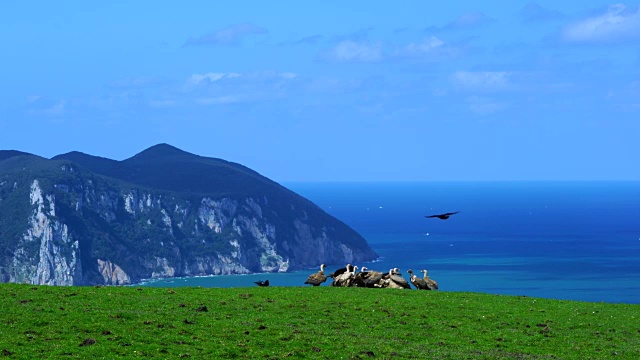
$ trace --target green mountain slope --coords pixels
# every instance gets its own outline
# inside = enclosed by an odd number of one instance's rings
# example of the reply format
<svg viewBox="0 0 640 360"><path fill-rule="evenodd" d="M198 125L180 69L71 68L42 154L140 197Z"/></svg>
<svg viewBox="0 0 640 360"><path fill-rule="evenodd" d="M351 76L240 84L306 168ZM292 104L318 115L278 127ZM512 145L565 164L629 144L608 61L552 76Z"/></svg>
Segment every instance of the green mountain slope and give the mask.
<svg viewBox="0 0 640 360"><path fill-rule="evenodd" d="M0 162L0 244L5 249L0 260L0 277L1 281L64 285L81 284L124 284L155 277L282 271L316 266L320 263L340 263L371 260L377 257L360 235L304 198L244 166L219 159L198 156L161 143L123 161L119 161L73 152L46 159L31 155L2 152L7 155Z"/></svg>

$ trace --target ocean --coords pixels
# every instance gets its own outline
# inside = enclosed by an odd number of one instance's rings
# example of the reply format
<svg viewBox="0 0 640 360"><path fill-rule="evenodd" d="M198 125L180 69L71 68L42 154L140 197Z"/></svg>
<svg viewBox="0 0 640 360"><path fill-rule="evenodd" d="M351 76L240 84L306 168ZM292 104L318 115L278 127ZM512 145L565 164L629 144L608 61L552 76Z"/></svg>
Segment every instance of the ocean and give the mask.
<svg viewBox="0 0 640 360"><path fill-rule="evenodd" d="M476 292L595 302L626 303L640 304L640 182L317 182L294 182L281 184L310 200L360 233L380 256L380 260L370 263L354 264L383 272L396 267L408 278L406 271L428 269L430 277L438 281L440 291ZM175 278L144 282L145 286L171 287L186 286L219 287L254 287L253 281L269 279L272 286L303 286L307 276L319 269L310 269L291 273ZM460 211L446 220L424 218L424 215ZM327 267L327 273L345 264L335 264Z"/></svg>

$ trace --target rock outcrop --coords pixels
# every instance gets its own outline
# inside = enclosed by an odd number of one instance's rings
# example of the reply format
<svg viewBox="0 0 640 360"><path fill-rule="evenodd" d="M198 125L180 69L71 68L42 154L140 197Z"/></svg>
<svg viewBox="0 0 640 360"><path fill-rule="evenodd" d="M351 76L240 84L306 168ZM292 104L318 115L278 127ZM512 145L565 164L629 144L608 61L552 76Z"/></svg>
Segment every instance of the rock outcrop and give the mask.
<svg viewBox="0 0 640 360"><path fill-rule="evenodd" d="M124 161L115 161L77 153L61 155L50 160L22 153L0 152L0 244L5 249L0 261L0 280L7 282L23 282L48 285L129 284L148 278L263 272L280 272L316 266L321 263L338 264L374 260L377 256L360 235L307 200L245 167L218 159L200 157L166 145L158 145Z"/></svg>

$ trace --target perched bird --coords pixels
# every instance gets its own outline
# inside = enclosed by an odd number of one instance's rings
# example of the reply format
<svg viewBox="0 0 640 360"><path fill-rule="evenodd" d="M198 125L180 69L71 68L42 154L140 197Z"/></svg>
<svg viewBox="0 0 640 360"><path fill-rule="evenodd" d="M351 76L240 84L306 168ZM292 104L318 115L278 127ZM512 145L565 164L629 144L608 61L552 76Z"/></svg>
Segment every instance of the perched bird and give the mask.
<svg viewBox="0 0 640 360"><path fill-rule="evenodd" d="M442 214L438 214L434 215L424 216L427 218L437 218L442 220L446 220L447 219L452 215L459 213L458 211L454 212L450 212Z"/></svg>
<svg viewBox="0 0 640 360"><path fill-rule="evenodd" d="M402 277L398 268L395 268L390 270L389 274L389 278L390 279L386 280L388 289L389 288L404 289L411 289L411 287L407 281L407 280Z"/></svg>
<svg viewBox="0 0 640 360"><path fill-rule="evenodd" d="M340 275L350 270L351 270L352 266L351 264L347 264L346 267L337 269L337 270L330 274L329 277L333 278L334 279Z"/></svg>
<svg viewBox="0 0 640 360"><path fill-rule="evenodd" d="M334 277L334 280L331 286L348 287L350 286L353 279L358 268L357 266L351 266L350 270L341 274L336 277Z"/></svg>
<svg viewBox="0 0 640 360"><path fill-rule="evenodd" d="M253 282L259 286L264 287L268 287L269 285L269 280L264 280L266 281L261 281Z"/></svg>
<svg viewBox="0 0 640 360"><path fill-rule="evenodd" d="M316 273L309 275L309 276L305 282L305 284L310 284L313 286L318 286L326 281L327 277L328 276L324 275L324 270L325 264L321 264L320 267L320 271Z"/></svg>
<svg viewBox="0 0 640 360"><path fill-rule="evenodd" d="M338 269L329 275L333 280L333 282L329 285L332 286L342 286L337 283L337 280L341 278L344 274L350 271L353 271L353 267L351 264L347 264L346 267Z"/></svg>
<svg viewBox="0 0 640 360"><path fill-rule="evenodd" d="M390 277L394 270L393 268L387 272L381 275L380 279L375 285L374 283L374 287L379 288L388 288L391 282Z"/></svg>
<svg viewBox="0 0 640 360"><path fill-rule="evenodd" d="M410 282L415 286L417 290L430 290L426 281L413 274L413 272L410 268L407 272L410 274Z"/></svg>
<svg viewBox="0 0 640 360"><path fill-rule="evenodd" d="M432 279L429 278L427 270L422 269L424 270L420 271L424 273L423 279L427 284L430 290L438 290L438 285L436 281Z"/></svg>
<svg viewBox="0 0 640 360"><path fill-rule="evenodd" d="M367 267L363 266L360 273L355 276L358 277L362 280L362 283L357 279L355 279L356 283L361 284L369 288L379 287L380 283L384 276L389 274L387 273L383 274L382 272L378 271L369 270Z"/></svg>

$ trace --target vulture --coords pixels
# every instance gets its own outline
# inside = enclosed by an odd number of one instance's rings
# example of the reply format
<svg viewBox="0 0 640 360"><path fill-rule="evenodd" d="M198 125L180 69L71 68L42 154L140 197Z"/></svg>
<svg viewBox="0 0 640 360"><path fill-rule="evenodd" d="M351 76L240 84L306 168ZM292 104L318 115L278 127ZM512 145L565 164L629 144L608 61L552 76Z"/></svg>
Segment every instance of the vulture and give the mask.
<svg viewBox="0 0 640 360"><path fill-rule="evenodd" d="M259 286L264 287L268 287L269 285L269 280L264 280L266 281L261 281L253 282Z"/></svg>
<svg viewBox="0 0 640 360"><path fill-rule="evenodd" d="M350 285L350 286L355 287L367 287L372 288L376 286L374 285L381 280L383 273L376 271L369 271L368 267L363 266L359 273L355 274Z"/></svg>
<svg viewBox="0 0 640 360"><path fill-rule="evenodd" d="M411 287L407 281L407 280L402 277L398 268L393 268L395 269L390 270L389 277L389 283L388 287L390 288L411 289Z"/></svg>
<svg viewBox="0 0 640 360"><path fill-rule="evenodd" d="M458 211L454 212L450 212L442 214L430 215L424 217L429 218L437 218L442 220L446 220L447 219L452 215L459 213Z"/></svg>
<svg viewBox="0 0 640 360"><path fill-rule="evenodd" d="M432 279L429 278L427 270L422 270L421 273L422 271L424 275L423 279L427 284L430 290L436 290L438 289L438 285L436 281Z"/></svg>
<svg viewBox="0 0 640 360"><path fill-rule="evenodd" d="M388 273L383 274L382 272L376 271L368 271L369 269L363 266L360 273L358 275L362 274L361 276L364 286L369 288L380 287L378 285L382 280L385 275L388 275Z"/></svg>
<svg viewBox="0 0 640 360"><path fill-rule="evenodd" d="M337 270L330 274L329 277L334 278L346 272L352 268L352 266L351 264L347 264L346 267L337 269Z"/></svg>
<svg viewBox="0 0 640 360"><path fill-rule="evenodd" d="M410 268L407 272L410 274L410 282L415 286L417 290L430 290L426 281L413 274L413 272Z"/></svg>
<svg viewBox="0 0 640 360"><path fill-rule="evenodd" d="M390 281L390 274L393 273L394 269L390 269L389 272L382 274L382 275L379 282L373 285L376 287L379 288L385 288L389 287Z"/></svg>
<svg viewBox="0 0 640 360"><path fill-rule="evenodd" d="M340 286L336 284L336 279L352 269L354 267L350 264L347 264L345 268L342 268L338 269L329 275L333 280L332 284L329 286Z"/></svg>
<svg viewBox="0 0 640 360"><path fill-rule="evenodd" d="M313 286L318 286L325 282L327 278L328 277L324 274L324 270L325 264L321 264L320 267L320 271L316 273L309 275L309 276L305 282L305 284L310 284Z"/></svg>
<svg viewBox="0 0 640 360"><path fill-rule="evenodd" d="M351 287L365 287L365 282L364 284L365 279L368 275L368 273L364 271L368 268L363 266L360 270L360 272L356 273L353 277L350 284L348 285Z"/></svg>
<svg viewBox="0 0 640 360"><path fill-rule="evenodd" d="M354 276L358 268L357 266L351 266L351 270L343 273L334 278L334 280L331 286L336 286L347 287L351 285Z"/></svg>

